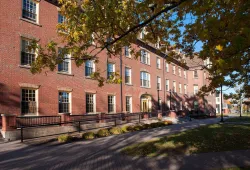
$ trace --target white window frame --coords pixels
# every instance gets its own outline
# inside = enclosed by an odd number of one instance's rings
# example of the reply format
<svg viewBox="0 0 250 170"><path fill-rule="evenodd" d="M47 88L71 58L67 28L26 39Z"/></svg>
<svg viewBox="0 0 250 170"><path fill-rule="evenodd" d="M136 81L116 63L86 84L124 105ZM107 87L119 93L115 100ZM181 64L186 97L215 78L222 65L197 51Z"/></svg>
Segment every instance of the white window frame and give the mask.
<svg viewBox="0 0 250 170"><path fill-rule="evenodd" d="M33 48L31 51L27 49L23 49L26 48L28 47L24 45L24 40L26 44L27 42L28 46L29 46L32 40L28 39L29 38L22 37L21 40L21 54L20 61L20 65L30 67L33 62L35 61L37 57L37 50L33 50ZM25 55L23 53L30 55L34 55L34 61L32 62L31 63L31 64L26 64L22 63L23 56L21 55Z"/></svg>
<svg viewBox="0 0 250 170"><path fill-rule="evenodd" d="M87 60L85 63L85 75L86 77L90 77L91 75L92 74L95 72L95 61L93 60ZM90 75L86 75L86 66L87 68L86 63L88 62L92 62L92 67L89 68L92 68L92 72Z"/></svg>
<svg viewBox="0 0 250 170"><path fill-rule="evenodd" d="M109 78L109 71L108 68L109 68L108 66L110 63L113 67L113 72L110 72L111 73L115 73L115 64L110 62L108 62L107 67L107 78Z"/></svg>
<svg viewBox="0 0 250 170"><path fill-rule="evenodd" d="M183 75L184 73L184 78L186 79L187 78L186 71L185 69L184 71Z"/></svg>
<svg viewBox="0 0 250 170"><path fill-rule="evenodd" d="M167 62L165 66L166 68L166 72L169 72L169 64Z"/></svg>
<svg viewBox="0 0 250 170"><path fill-rule="evenodd" d="M64 57L67 58L63 60L63 61L62 63L58 64L58 72L60 73L71 74L72 73L71 68L72 68L71 63L71 54L65 54ZM68 62L68 71L59 71L59 65L62 64L64 63L63 62L64 62ZM58 53L60 49L59 47L58 51Z"/></svg>
<svg viewBox="0 0 250 170"><path fill-rule="evenodd" d="M172 65L172 71L175 76L176 74L176 66L174 65Z"/></svg>
<svg viewBox="0 0 250 170"><path fill-rule="evenodd" d="M170 82L167 78L166 80L166 91L169 91L170 87L169 81Z"/></svg>
<svg viewBox="0 0 250 170"><path fill-rule="evenodd" d="M179 66L178 70L178 74L180 78L181 76L181 68Z"/></svg>
<svg viewBox="0 0 250 170"><path fill-rule="evenodd" d="M128 58L131 58L131 48L130 50L129 46L125 46L124 49L124 56ZM126 48L129 48L127 49L128 51L128 55L126 55Z"/></svg>
<svg viewBox="0 0 250 170"><path fill-rule="evenodd" d="M141 49L140 60L141 63L148 65L150 65L150 53L146 50L145 49ZM143 59L146 61L144 62L142 58L145 57L147 58ZM142 55L143 52L145 55Z"/></svg>
<svg viewBox="0 0 250 170"><path fill-rule="evenodd" d="M35 96L36 108L36 112L33 114L31 114L27 113L29 114L22 113L22 104L21 102L20 105L20 109L21 115L26 116L30 115L31 116L38 116L39 114L39 102L38 98L39 100L38 95L39 94L38 89L34 88L22 87L21 90L20 100L22 103L22 98L23 94L22 92L23 88L25 90L34 90L35 92Z"/></svg>
<svg viewBox="0 0 250 170"><path fill-rule="evenodd" d="M198 72L199 71L195 70L193 72L193 77L194 79L198 79L199 75L198 76ZM195 77L195 72L197 72L197 77Z"/></svg>
<svg viewBox="0 0 250 170"><path fill-rule="evenodd" d="M161 77L157 76L157 89L159 90L163 89L161 87ZM158 89L158 85L159 83L159 87Z"/></svg>
<svg viewBox="0 0 250 170"><path fill-rule="evenodd" d="M113 112L109 112L109 111L108 109L108 113L116 113L116 96L114 95L108 95L108 108L109 106L109 96L115 97L113 98L114 102L113 104L114 106L114 111Z"/></svg>
<svg viewBox="0 0 250 170"><path fill-rule="evenodd" d="M184 84L184 94L187 94L187 86L188 85Z"/></svg>
<svg viewBox="0 0 250 170"><path fill-rule="evenodd" d="M94 93L86 93L85 96L86 101L85 99L86 109L86 113L91 114L92 113L96 113L96 94ZM87 112L87 104L88 106L87 99L87 95L93 95L93 112Z"/></svg>
<svg viewBox="0 0 250 170"><path fill-rule="evenodd" d="M141 71L140 73L140 77L141 83L140 82L141 87L148 88L152 87L151 86L150 75L149 73L145 71ZM144 86L142 80L143 80L145 79L142 79L143 77L142 73L143 75L145 73L147 78L148 78L148 80L146 79L148 82L149 80L148 86Z"/></svg>
<svg viewBox="0 0 250 170"><path fill-rule="evenodd" d="M132 96L125 96L126 104L125 102L126 106L126 112L132 113ZM130 108L130 111L127 111L127 98L129 98L129 104L128 104Z"/></svg>
<svg viewBox="0 0 250 170"><path fill-rule="evenodd" d="M157 57L156 61L156 65L157 69L161 69L161 61L159 57Z"/></svg>
<svg viewBox="0 0 250 170"><path fill-rule="evenodd" d="M72 92L60 90L58 92L58 99L59 99L59 92L64 92L69 94L69 113L72 114ZM59 108L59 102L60 104L59 100L58 101L58 112L60 115Z"/></svg>
<svg viewBox="0 0 250 170"><path fill-rule="evenodd" d="M39 1L31 0L25 0L27 1L31 1L36 4L36 14L35 12L36 16L36 20L35 21L31 19L24 17L23 16L24 16L23 13L24 7L23 9L24 5L24 0L22 0L22 15L21 14L22 19L30 21L30 22L39 23Z"/></svg>
<svg viewBox="0 0 250 170"><path fill-rule="evenodd" d="M132 83L132 69L128 67L125 67L125 84L131 85ZM126 82L126 70L129 70L129 82Z"/></svg>
<svg viewBox="0 0 250 170"><path fill-rule="evenodd" d="M176 81L173 81L173 89L175 93L176 91Z"/></svg>
<svg viewBox="0 0 250 170"><path fill-rule="evenodd" d="M179 106L180 104L180 108L178 109L182 110L183 108L182 104L184 103L181 101L180 100Z"/></svg>
<svg viewBox="0 0 250 170"><path fill-rule="evenodd" d="M182 94L182 86L180 82L179 85L179 93Z"/></svg>
<svg viewBox="0 0 250 170"><path fill-rule="evenodd" d="M198 85L194 85L193 89L194 87L194 95L196 95L197 94L199 90ZM196 86L197 88L197 93L196 90Z"/></svg>

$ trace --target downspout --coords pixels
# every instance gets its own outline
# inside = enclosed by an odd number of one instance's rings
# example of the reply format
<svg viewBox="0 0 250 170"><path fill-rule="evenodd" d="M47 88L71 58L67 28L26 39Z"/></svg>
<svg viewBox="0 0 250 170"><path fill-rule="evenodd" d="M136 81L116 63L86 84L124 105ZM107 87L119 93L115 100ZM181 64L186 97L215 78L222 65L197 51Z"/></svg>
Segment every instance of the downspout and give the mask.
<svg viewBox="0 0 250 170"><path fill-rule="evenodd" d="M163 80L164 84L163 82L164 86L164 89L163 87L164 92L163 90L164 96L164 104L162 108L162 111L165 111L166 99L166 85L165 72L165 68L166 70L165 66L164 68L166 60L164 57L163 62L163 68L162 66L163 70Z"/></svg>
<svg viewBox="0 0 250 170"><path fill-rule="evenodd" d="M120 83L120 94L121 92L120 96L121 108L121 112L123 112L123 81L122 81ZM123 78L122 74L123 76L122 71L122 52L121 50L120 59L120 76L121 80L123 80L122 78Z"/></svg>

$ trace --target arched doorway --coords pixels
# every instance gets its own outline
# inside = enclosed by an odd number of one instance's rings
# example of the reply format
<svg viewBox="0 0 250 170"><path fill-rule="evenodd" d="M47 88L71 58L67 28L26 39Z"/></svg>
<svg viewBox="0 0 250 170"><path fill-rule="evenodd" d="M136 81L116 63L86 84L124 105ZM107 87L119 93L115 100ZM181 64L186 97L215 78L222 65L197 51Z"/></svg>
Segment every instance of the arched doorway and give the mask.
<svg viewBox="0 0 250 170"><path fill-rule="evenodd" d="M151 97L149 94L144 94L140 96L142 97L140 99L141 103L141 112L151 112L152 108Z"/></svg>

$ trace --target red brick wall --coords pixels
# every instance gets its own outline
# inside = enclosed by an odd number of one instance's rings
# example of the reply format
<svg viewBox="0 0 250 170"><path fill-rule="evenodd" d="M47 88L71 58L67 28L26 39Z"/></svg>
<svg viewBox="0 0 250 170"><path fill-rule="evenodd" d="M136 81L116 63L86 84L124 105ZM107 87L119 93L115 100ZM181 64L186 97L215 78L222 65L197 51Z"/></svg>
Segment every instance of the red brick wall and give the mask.
<svg viewBox="0 0 250 170"><path fill-rule="evenodd" d="M116 95L116 111L121 113L120 98L120 84L109 84L102 87L98 87L98 82L88 79L84 75L84 65L78 68L72 61L72 75L67 75L57 74L57 70L50 72L32 75L29 69L20 67L21 49L21 35L30 36L40 39L40 43L44 45L51 40L59 41L55 28L58 18L58 14L57 7L43 0L39 4L39 25L32 24L26 21L21 20L22 10L22 1L11 0L7 1L0 1L0 52L0 113L10 113L20 115L20 94L21 90L20 83L29 83L41 86L38 91L39 111L39 115L58 115L58 87L68 87L73 89L72 94L72 114L82 114L86 112L85 97L85 92L96 92L96 112L108 112L107 100L108 94L112 94ZM178 76L178 66L176 66L176 76L172 72L172 66L170 63L169 74L165 70L165 63L161 57L161 69L156 69L156 54L150 53L151 63L149 66L141 63L133 59L123 57L123 64L122 68L123 76L123 80L125 80L124 74L126 65L132 68L132 85L130 86L123 84L123 111L126 107L125 102L125 96L128 95L132 96L133 106L133 112L140 112L140 99L141 95L146 93L152 95L153 101L156 101L153 108L157 108L157 91L156 84L157 76L161 76L161 81L162 90L158 93L163 103L170 92L165 92L165 79L170 79L170 88L172 88L173 79L175 80L177 91L180 81L184 94L184 84L188 84L188 92L193 92L193 84L197 80L184 79L183 68L181 77ZM151 88L140 88L140 71L147 70L151 75ZM106 71L107 61L107 56L105 51L99 54L100 61L96 67L103 71L102 75L107 75ZM114 62L116 71L120 71L120 58L112 58L108 60ZM180 98L184 100L183 94L179 94ZM199 78L198 82L200 85L201 81ZM186 75L190 78L190 73ZM162 75L165 71L165 77Z"/></svg>

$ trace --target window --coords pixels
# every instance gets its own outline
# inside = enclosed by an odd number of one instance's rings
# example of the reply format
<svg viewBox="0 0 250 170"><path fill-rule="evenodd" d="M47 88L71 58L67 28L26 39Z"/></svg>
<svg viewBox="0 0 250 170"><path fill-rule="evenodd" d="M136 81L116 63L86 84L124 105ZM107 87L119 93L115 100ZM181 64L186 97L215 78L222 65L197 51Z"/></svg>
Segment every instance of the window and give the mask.
<svg viewBox="0 0 250 170"><path fill-rule="evenodd" d="M110 78L110 76L114 74L115 70L115 64L111 63L108 63L108 64L107 68L108 66L107 73L107 77Z"/></svg>
<svg viewBox="0 0 250 170"><path fill-rule="evenodd" d="M186 80L186 70L184 70L184 77Z"/></svg>
<svg viewBox="0 0 250 170"><path fill-rule="evenodd" d="M197 80L198 76L198 71L196 70L194 70L193 74L194 78L196 78Z"/></svg>
<svg viewBox="0 0 250 170"><path fill-rule="evenodd" d="M95 66L94 61L90 60L87 60L85 63L85 76L90 77L95 70Z"/></svg>
<svg viewBox="0 0 250 170"><path fill-rule="evenodd" d="M23 0L22 16L24 18L32 21L37 22L38 7L37 2L36 2L33 0Z"/></svg>
<svg viewBox="0 0 250 170"><path fill-rule="evenodd" d="M149 89L150 85L150 74L146 72L141 72L141 77L140 75L141 81L141 87L148 87Z"/></svg>
<svg viewBox="0 0 250 170"><path fill-rule="evenodd" d="M194 101L194 109L198 109L199 103L198 105L198 101Z"/></svg>
<svg viewBox="0 0 250 170"><path fill-rule="evenodd" d="M160 69L160 58L157 58L157 68Z"/></svg>
<svg viewBox="0 0 250 170"><path fill-rule="evenodd" d="M109 95L108 98L108 113L114 113L115 111L115 96L111 95Z"/></svg>
<svg viewBox="0 0 250 170"><path fill-rule="evenodd" d="M161 90L161 78L157 76L157 90Z"/></svg>
<svg viewBox="0 0 250 170"><path fill-rule="evenodd" d="M176 92L176 83L177 82L173 81L173 91Z"/></svg>
<svg viewBox="0 0 250 170"><path fill-rule="evenodd" d="M35 50L31 49L33 50L29 50L28 48L31 43L31 41L26 39L22 39L22 45L21 60L21 65L26 65L30 66L35 60L35 55L36 57Z"/></svg>
<svg viewBox="0 0 250 170"><path fill-rule="evenodd" d="M130 58L131 57L130 52L130 50L128 46L125 46L124 50L125 49L124 53L125 55L125 56Z"/></svg>
<svg viewBox="0 0 250 170"><path fill-rule="evenodd" d="M61 91L59 93L59 113L70 113L70 95L69 97L70 93L69 92L65 92Z"/></svg>
<svg viewBox="0 0 250 170"><path fill-rule="evenodd" d="M173 102L173 106L174 110L177 110L177 104L175 100Z"/></svg>
<svg viewBox="0 0 250 170"><path fill-rule="evenodd" d="M175 64L174 66L173 64L172 69L173 74L176 74Z"/></svg>
<svg viewBox="0 0 250 170"><path fill-rule="evenodd" d="M125 67L125 84L132 84L131 79L131 68Z"/></svg>
<svg viewBox="0 0 250 170"><path fill-rule="evenodd" d="M32 89L22 89L21 91L22 95L21 93L22 98L21 105L21 114L26 114L24 115L31 114L33 115L37 113L37 106L38 102L37 104L36 90Z"/></svg>
<svg viewBox="0 0 250 170"><path fill-rule="evenodd" d="M71 58L69 54L65 54L63 57L62 62L58 64L58 71L61 72L67 73L71 73L71 61L70 57ZM61 53L62 51L62 50L60 47L58 50L59 55Z"/></svg>
<svg viewBox="0 0 250 170"><path fill-rule="evenodd" d="M198 93L198 85L194 85L194 95Z"/></svg>
<svg viewBox="0 0 250 170"><path fill-rule="evenodd" d="M179 93L182 93L182 86L179 82Z"/></svg>
<svg viewBox="0 0 250 170"><path fill-rule="evenodd" d="M181 68L178 68L178 74L181 78Z"/></svg>
<svg viewBox="0 0 250 170"><path fill-rule="evenodd" d="M144 38L146 34L145 28L144 27L140 33L140 39L144 39Z"/></svg>
<svg viewBox="0 0 250 170"><path fill-rule="evenodd" d="M166 80L166 90L169 91L169 80Z"/></svg>
<svg viewBox="0 0 250 170"><path fill-rule="evenodd" d="M130 113L132 113L132 97L130 96L126 96L126 111Z"/></svg>
<svg viewBox="0 0 250 170"><path fill-rule="evenodd" d="M169 72L169 65L170 64L166 63L166 72Z"/></svg>
<svg viewBox="0 0 250 170"><path fill-rule="evenodd" d="M184 94L187 94L187 86L188 85L184 84Z"/></svg>
<svg viewBox="0 0 250 170"><path fill-rule="evenodd" d="M87 93L86 96L86 113L95 113L96 111L96 99L95 101L96 97L95 99L95 94Z"/></svg>
<svg viewBox="0 0 250 170"><path fill-rule="evenodd" d="M140 59L141 63L148 64L149 66L150 62L150 57L148 52L144 50L141 50L141 55Z"/></svg>
<svg viewBox="0 0 250 170"><path fill-rule="evenodd" d="M62 24L63 23L64 23L66 19L65 16L61 15L58 11L58 23Z"/></svg>

